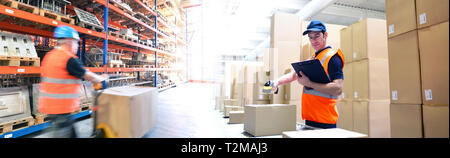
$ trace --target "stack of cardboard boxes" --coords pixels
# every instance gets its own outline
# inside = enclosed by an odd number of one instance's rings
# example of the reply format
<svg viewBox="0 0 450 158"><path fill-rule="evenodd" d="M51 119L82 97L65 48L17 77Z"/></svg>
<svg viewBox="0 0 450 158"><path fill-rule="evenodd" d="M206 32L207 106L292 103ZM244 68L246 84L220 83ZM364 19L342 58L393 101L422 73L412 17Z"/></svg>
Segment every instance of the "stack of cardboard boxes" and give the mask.
<svg viewBox="0 0 450 158"><path fill-rule="evenodd" d="M449 0L436 0L432 1L420 0L391 0L386 2L386 13L388 37L390 80L390 91L391 107L390 111L391 119L391 137L412 137L416 138L427 137L449 137L449 101L448 97L449 89L449 52L449 22Z"/></svg>
<svg viewBox="0 0 450 158"><path fill-rule="evenodd" d="M370 137L390 137L389 95L389 69L388 65L386 24L385 20L366 18L341 30L341 38L340 43L345 60L344 67L344 87L338 107L340 115L338 125L341 128L366 134Z"/></svg>

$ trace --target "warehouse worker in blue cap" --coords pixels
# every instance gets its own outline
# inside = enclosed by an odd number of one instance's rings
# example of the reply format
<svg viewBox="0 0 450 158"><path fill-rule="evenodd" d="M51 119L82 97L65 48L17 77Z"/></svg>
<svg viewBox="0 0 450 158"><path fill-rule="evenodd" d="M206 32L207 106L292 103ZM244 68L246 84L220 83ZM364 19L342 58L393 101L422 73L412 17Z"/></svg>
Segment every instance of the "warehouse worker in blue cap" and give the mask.
<svg viewBox="0 0 450 158"><path fill-rule="evenodd" d="M304 85L302 97L302 117L305 121L306 125L319 128L336 128L336 124L339 116L336 106L338 101L338 97L342 92L343 86L343 75L344 57L342 53L339 49L333 50L331 46L327 46L326 42L328 35L325 25L320 21L314 20L307 26L307 30L303 31L303 35L308 35L310 43L316 51L310 58L310 60L318 59L322 65L331 82L326 84L312 82L304 73L300 71L302 77L298 77L296 73L294 72L287 74L274 81L273 87L272 91L276 91L278 86L284 84L288 84L296 79L300 85Z"/></svg>
<svg viewBox="0 0 450 158"><path fill-rule="evenodd" d="M41 80L40 85L39 102L38 111L44 114L47 114L54 124L48 130L53 132L53 137L77 137L73 127L73 120L69 118L72 113L80 109L80 101L82 81L81 79L85 79L94 83L101 83L106 80L106 76L101 76L91 72L84 68L84 67L78 59L76 55L78 49L79 35L77 31L68 26L57 26L54 32L54 36L57 40L57 44L53 50L47 53L44 57L40 68Z"/></svg>

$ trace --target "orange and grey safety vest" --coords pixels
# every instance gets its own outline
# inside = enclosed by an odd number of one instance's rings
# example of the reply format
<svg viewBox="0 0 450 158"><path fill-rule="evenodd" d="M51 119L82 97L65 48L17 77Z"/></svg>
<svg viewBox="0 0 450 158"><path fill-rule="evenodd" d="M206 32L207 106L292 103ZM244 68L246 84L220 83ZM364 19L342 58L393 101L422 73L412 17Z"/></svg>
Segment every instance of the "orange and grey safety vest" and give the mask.
<svg viewBox="0 0 450 158"><path fill-rule="evenodd" d="M338 95L331 95L323 93L313 89L309 89L303 88L302 101L302 117L303 119L320 123L331 124L336 124L339 116L336 105L338 101ZM321 51L317 56L313 55L310 59L318 59L321 63L327 75L328 75L328 64L330 60L334 55L338 54L342 61L342 69L344 65L344 57L342 53L339 49L337 51L330 49L332 48L328 48Z"/></svg>
<svg viewBox="0 0 450 158"><path fill-rule="evenodd" d="M39 103L38 109L41 113L48 114L59 114L70 113L75 111L79 109L80 100L81 88L82 81L78 78L74 76L70 75L67 69L67 63L71 57L78 58L74 55L70 54L67 50L59 49L54 49L45 55L42 62L40 70L41 78L40 86Z"/></svg>

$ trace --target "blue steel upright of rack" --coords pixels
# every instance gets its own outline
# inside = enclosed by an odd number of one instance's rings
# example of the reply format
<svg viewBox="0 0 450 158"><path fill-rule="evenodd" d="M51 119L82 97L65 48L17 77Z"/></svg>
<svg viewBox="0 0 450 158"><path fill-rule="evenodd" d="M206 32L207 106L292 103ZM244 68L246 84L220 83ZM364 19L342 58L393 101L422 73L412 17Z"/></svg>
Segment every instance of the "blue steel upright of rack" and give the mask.
<svg viewBox="0 0 450 158"><path fill-rule="evenodd" d="M157 7L157 0L154 0L155 12L156 16L155 14L154 25L154 26L157 31L158 26L157 25L157 18L158 14ZM157 45L157 32L155 32L154 35L154 47L157 48L158 48ZM154 86L157 87L157 72L155 69L154 74L155 74L154 77ZM157 51L155 51L155 68L157 68Z"/></svg>
<svg viewBox="0 0 450 158"><path fill-rule="evenodd" d="M103 65L105 69L105 73L107 73L107 60L108 44L108 8L109 0L106 0L106 4L104 8L104 22L105 38L103 44Z"/></svg>

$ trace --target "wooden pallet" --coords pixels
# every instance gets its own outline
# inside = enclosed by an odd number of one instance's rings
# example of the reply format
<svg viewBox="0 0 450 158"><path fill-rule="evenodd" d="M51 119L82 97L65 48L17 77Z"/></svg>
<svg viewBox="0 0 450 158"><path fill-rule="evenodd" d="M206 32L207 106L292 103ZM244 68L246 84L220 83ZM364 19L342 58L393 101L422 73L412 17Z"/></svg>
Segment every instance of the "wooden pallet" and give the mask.
<svg viewBox="0 0 450 158"><path fill-rule="evenodd" d="M39 15L39 8L34 6L29 5L27 4L12 0L0 0L0 4L13 8L20 10L25 11L30 13Z"/></svg>
<svg viewBox="0 0 450 158"><path fill-rule="evenodd" d="M13 131L19 129L27 127L34 125L34 121L35 121L33 117L31 116L28 117L11 121L5 122L0 124L0 133L5 133Z"/></svg>
<svg viewBox="0 0 450 158"><path fill-rule="evenodd" d="M109 31L108 34L115 37L119 38L123 38L123 36L120 36L120 33L116 32Z"/></svg>
<svg viewBox="0 0 450 158"><path fill-rule="evenodd" d="M37 113L39 114L35 114L35 125L44 123L49 121L49 118L47 114Z"/></svg>
<svg viewBox="0 0 450 158"><path fill-rule="evenodd" d="M39 15L49 18L59 21L73 25L74 23L74 19L71 18L66 16L67 15L62 15L54 12L42 9L39 10Z"/></svg>
<svg viewBox="0 0 450 158"><path fill-rule="evenodd" d="M30 57L25 57L7 56L0 56L0 66L28 66L39 67L40 65L40 58Z"/></svg>
<svg viewBox="0 0 450 158"><path fill-rule="evenodd" d="M93 108L93 104L91 103L84 103L86 104L81 104L80 107L80 109L74 112L71 113L73 114L85 111L90 110Z"/></svg>

